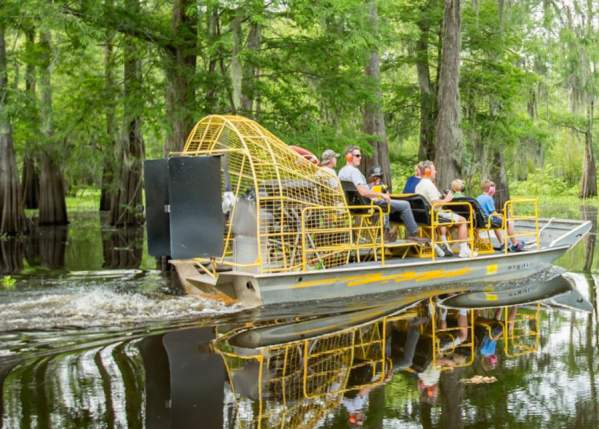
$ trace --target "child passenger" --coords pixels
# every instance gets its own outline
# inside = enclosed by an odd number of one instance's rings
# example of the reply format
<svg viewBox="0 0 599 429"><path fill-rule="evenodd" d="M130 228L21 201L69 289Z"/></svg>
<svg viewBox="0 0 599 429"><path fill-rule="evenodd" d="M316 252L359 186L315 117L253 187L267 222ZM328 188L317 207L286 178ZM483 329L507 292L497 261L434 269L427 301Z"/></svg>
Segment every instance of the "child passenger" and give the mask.
<svg viewBox="0 0 599 429"><path fill-rule="evenodd" d="M483 180L481 186L483 193L477 197L477 199L485 216L493 228L502 228L503 224L503 217L497 213L493 197L496 191L495 183L490 180ZM514 227L513 222L507 220L507 230L510 237L511 245L509 250L513 252L518 252L523 250L524 244L515 237ZM495 234L500 244L500 250L503 250L503 232L499 229L494 229Z"/></svg>
<svg viewBox="0 0 599 429"><path fill-rule="evenodd" d="M462 198L466 196L464 193L465 185L463 180L459 179L456 179L451 182L451 189L454 198Z"/></svg>

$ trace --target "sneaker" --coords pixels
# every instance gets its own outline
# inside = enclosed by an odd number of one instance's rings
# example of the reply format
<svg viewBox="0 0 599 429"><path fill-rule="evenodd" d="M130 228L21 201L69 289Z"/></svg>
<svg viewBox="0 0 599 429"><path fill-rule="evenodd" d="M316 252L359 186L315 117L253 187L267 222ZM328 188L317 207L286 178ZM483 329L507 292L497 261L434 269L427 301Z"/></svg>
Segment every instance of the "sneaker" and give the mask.
<svg viewBox="0 0 599 429"><path fill-rule="evenodd" d="M471 251L469 247L466 247L461 249L458 256L461 258L470 258L474 256L472 251Z"/></svg>
<svg viewBox="0 0 599 429"><path fill-rule="evenodd" d="M520 240L517 244L513 245L510 246L509 249L510 252L519 252L523 251L524 247L524 245Z"/></svg>
<svg viewBox="0 0 599 429"><path fill-rule="evenodd" d="M504 245L502 244L499 246L495 246L492 248L496 251L500 251L500 252L504 250Z"/></svg>
<svg viewBox="0 0 599 429"><path fill-rule="evenodd" d="M431 241L427 238L415 236L409 236L408 235L407 240L413 241L419 244L426 244L430 242Z"/></svg>
<svg viewBox="0 0 599 429"><path fill-rule="evenodd" d="M445 258L446 257L450 257L454 256L454 254L447 243L444 242L439 245L442 250L443 250Z"/></svg>
<svg viewBox="0 0 599 429"><path fill-rule="evenodd" d="M434 250L436 254L437 257L444 257L445 255L445 253L441 247L437 244L434 245Z"/></svg>
<svg viewBox="0 0 599 429"><path fill-rule="evenodd" d="M390 230L385 230L383 239L385 243L392 243L396 241L397 239L397 234L395 230L394 230L388 229Z"/></svg>

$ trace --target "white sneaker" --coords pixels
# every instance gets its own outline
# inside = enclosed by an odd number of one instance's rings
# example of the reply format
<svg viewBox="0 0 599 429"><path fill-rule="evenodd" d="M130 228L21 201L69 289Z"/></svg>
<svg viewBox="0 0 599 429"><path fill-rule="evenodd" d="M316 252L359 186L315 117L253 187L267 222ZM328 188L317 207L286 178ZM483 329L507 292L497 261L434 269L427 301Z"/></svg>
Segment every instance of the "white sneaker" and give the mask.
<svg viewBox="0 0 599 429"><path fill-rule="evenodd" d="M441 247L440 245L436 244L434 246L434 250L436 254L437 257L443 257L445 256L445 252L444 251Z"/></svg>
<svg viewBox="0 0 599 429"><path fill-rule="evenodd" d="M470 258L474 256L472 251L471 251L469 247L463 247L460 251L458 256L461 258Z"/></svg>

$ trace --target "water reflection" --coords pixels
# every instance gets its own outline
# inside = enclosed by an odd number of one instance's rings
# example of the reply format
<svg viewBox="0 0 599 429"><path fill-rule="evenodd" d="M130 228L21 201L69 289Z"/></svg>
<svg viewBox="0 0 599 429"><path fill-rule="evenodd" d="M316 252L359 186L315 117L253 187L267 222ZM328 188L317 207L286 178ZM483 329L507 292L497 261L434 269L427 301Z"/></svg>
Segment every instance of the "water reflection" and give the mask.
<svg viewBox="0 0 599 429"><path fill-rule="evenodd" d="M20 272L23 268L24 245L22 240L11 238L6 239L0 239L0 275L6 275Z"/></svg>
<svg viewBox="0 0 599 429"><path fill-rule="evenodd" d="M28 275L39 271L44 274L51 270L61 274L65 270L86 270L106 268L111 269L138 268L142 265L144 250L143 242L144 238L143 228L109 229L102 227L96 215L81 214L73 217L73 225L55 227L33 225L30 232L24 236L16 238L0 239L0 275L12 275L22 273L25 268Z"/></svg>
<svg viewBox="0 0 599 429"><path fill-rule="evenodd" d="M24 268L24 258L27 262L28 267L32 268L39 267L44 269L57 270L61 270L65 268L65 258L67 243L68 227L64 226L54 227L45 226L41 227L34 226L28 235L21 237L4 240L0 240L0 274L19 274Z"/></svg>
<svg viewBox="0 0 599 429"><path fill-rule="evenodd" d="M553 419L582 422L577 427L596 427L595 343L597 334L595 316L558 312L547 307L548 301L506 306L497 301L486 308L457 308L457 300L446 296L411 295L398 302L356 312L320 317L298 317L256 321L248 320L213 326L179 329L165 328L162 333L123 332L71 344L64 337L60 348L37 351L32 357L0 357L0 419L5 427L171 427L236 428L395 427L400 425L430 427L463 427L477 423L483 425L500 422L502 426L522 424L546 428ZM567 399L567 403L547 402L546 397L557 394ZM454 308L444 307L443 303L453 303Z"/></svg>
<svg viewBox="0 0 599 429"><path fill-rule="evenodd" d="M130 268L139 268L142 260L143 252L143 238L144 240L143 228L122 228L118 229L102 229L102 245L104 262L103 268L115 269Z"/></svg>
<svg viewBox="0 0 599 429"><path fill-rule="evenodd" d="M589 273L587 272L591 272L593 264L593 257L595 252L595 248L597 228L597 220L598 210L596 206L592 206L582 205L581 210L582 219L589 221L591 221L592 227L589 235L585 242L584 249L584 262L583 271Z"/></svg>

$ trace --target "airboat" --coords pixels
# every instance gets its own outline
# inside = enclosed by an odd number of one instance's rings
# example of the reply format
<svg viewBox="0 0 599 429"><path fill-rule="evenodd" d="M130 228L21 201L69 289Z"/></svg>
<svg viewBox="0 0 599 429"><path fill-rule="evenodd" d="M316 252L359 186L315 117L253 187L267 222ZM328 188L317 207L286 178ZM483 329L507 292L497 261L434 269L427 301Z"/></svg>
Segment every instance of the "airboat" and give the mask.
<svg viewBox="0 0 599 429"><path fill-rule="evenodd" d="M582 239L592 229L589 221L538 218L538 202L534 199L516 199L506 202L503 208L503 243L499 243L491 228L485 221L475 200L467 198L432 207L418 195L391 195L410 202L422 236L431 240L426 244L402 240L386 241L384 231L386 214L384 208L359 199L357 193L336 178L254 121L240 116L210 115L199 121L189 135L182 152L170 154L168 159L146 160L144 171L149 254L166 259L175 267L186 293L246 307L274 304L340 299L440 287L447 284L506 281L523 278L544 270ZM454 225L442 222L445 209L460 213L468 225L468 244L475 252L472 258L438 257L435 251L440 227ZM527 242L523 252L507 253L508 240L514 237ZM515 235L508 235L507 218L516 225ZM460 240L450 239L450 244L455 246ZM494 250L502 245L505 250Z"/></svg>

